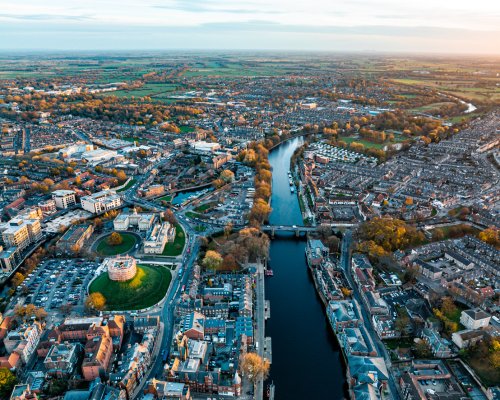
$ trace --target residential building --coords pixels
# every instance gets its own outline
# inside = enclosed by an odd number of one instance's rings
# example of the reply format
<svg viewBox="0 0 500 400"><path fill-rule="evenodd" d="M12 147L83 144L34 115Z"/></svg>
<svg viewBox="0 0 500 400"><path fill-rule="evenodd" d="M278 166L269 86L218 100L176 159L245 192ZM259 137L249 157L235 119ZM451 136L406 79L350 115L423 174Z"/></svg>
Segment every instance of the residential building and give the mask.
<svg viewBox="0 0 500 400"><path fill-rule="evenodd" d="M66 209L76 204L76 199L75 192L71 190L57 190L53 192L52 193L52 198L55 202L56 207L59 209Z"/></svg>
<svg viewBox="0 0 500 400"><path fill-rule="evenodd" d="M44 361L44 365L48 374L52 376L60 378L69 377L74 370L78 357L77 344L73 343L66 343L56 344L51 347Z"/></svg>
<svg viewBox="0 0 500 400"><path fill-rule="evenodd" d="M327 309L327 315L333 330L337 333L343 330L348 327L357 327L362 321L360 310L356 300L352 300L336 301L329 301Z"/></svg>
<svg viewBox="0 0 500 400"><path fill-rule="evenodd" d="M465 310L461 312L460 323L468 329L480 329L488 326L491 318L491 316L482 310L478 308L475 309Z"/></svg>
<svg viewBox="0 0 500 400"><path fill-rule="evenodd" d="M485 338L486 334L485 330L478 330L466 329L456 332L452 333L452 340L455 345L460 349L468 348L480 342Z"/></svg>
<svg viewBox="0 0 500 400"><path fill-rule="evenodd" d="M433 355L438 358L448 358L454 356L450 346L450 342L442 337L440 335L435 329L426 328L422 330L421 336L423 340L428 344L431 349Z"/></svg>
<svg viewBox="0 0 500 400"><path fill-rule="evenodd" d="M113 347L111 337L107 334L102 334L104 335L94 337L93 339L88 341L85 346L85 357L82 364L82 373L86 381L91 381L106 374L108 369L111 356L113 352Z"/></svg>
<svg viewBox="0 0 500 400"><path fill-rule="evenodd" d="M42 332L42 328L39 322L35 321L30 324L24 324L14 330L10 331L4 339L4 344L5 348L8 353L16 352L20 355L21 359L24 363L28 362L31 356L35 351L40 339Z"/></svg>
<svg viewBox="0 0 500 400"><path fill-rule="evenodd" d="M121 197L111 190L103 190L105 191L98 192L91 195L82 197L81 199L81 205L83 209L90 212L94 214L99 214L119 207L122 205L122 201Z"/></svg>
<svg viewBox="0 0 500 400"><path fill-rule="evenodd" d="M1 227L0 228L2 235L2 239L7 247L17 247L19 251L22 251L32 244L38 242L42 237L42 233L40 221L39 219L23 218L21 215L12 219Z"/></svg>
<svg viewBox="0 0 500 400"><path fill-rule="evenodd" d="M0 270L1 274L6 275L10 275L13 270L15 270L20 263L22 258L20 253L17 247L11 247L8 249L4 250L2 246L0 246Z"/></svg>
<svg viewBox="0 0 500 400"><path fill-rule="evenodd" d="M56 203L54 199L50 199L39 203L38 202L38 206L44 214L51 214L57 212Z"/></svg>

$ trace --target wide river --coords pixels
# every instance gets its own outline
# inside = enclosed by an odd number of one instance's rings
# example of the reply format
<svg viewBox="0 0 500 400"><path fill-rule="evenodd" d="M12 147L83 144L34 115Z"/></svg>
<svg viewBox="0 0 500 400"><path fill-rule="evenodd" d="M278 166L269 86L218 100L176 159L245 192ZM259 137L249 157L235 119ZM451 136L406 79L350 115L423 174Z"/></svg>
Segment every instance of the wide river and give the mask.
<svg viewBox="0 0 500 400"><path fill-rule="evenodd" d="M305 239L292 235L278 235L271 241L270 256L270 266L274 272L274 277L266 278L266 299L270 300L271 317L266 323L266 336L272 336L272 362L270 378L276 384L275 400L308 399L345 399L344 388L345 376L339 347L331 330L321 301L317 295L305 261ZM270 223L277 225L302 225L302 218L297 196L290 192L288 177L290 166L290 159L295 149L303 143L302 137L284 143L270 153L269 160L273 170L272 197Z"/></svg>

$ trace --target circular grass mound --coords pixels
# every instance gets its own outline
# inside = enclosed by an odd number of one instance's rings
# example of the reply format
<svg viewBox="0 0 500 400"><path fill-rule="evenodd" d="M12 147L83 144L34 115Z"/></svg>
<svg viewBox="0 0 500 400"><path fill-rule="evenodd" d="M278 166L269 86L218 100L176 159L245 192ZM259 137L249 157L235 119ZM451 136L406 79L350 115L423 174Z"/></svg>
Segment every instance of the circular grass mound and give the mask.
<svg viewBox="0 0 500 400"><path fill-rule="evenodd" d="M88 292L92 293L99 292L106 298L106 309L111 311L134 310L143 309L152 306L160 301L165 295L168 289L171 279L171 272L167 268L160 266L154 266L138 265L135 277L128 281L123 282L113 281L109 279L107 271L102 274L92 282Z"/></svg>
<svg viewBox="0 0 500 400"><path fill-rule="evenodd" d="M99 255L106 256L110 256L122 254L128 252L133 249L133 248L137 242L137 239L135 235L128 233L120 233L122 239L122 243L118 245L111 245L107 242L111 234L101 238L97 246L96 250Z"/></svg>

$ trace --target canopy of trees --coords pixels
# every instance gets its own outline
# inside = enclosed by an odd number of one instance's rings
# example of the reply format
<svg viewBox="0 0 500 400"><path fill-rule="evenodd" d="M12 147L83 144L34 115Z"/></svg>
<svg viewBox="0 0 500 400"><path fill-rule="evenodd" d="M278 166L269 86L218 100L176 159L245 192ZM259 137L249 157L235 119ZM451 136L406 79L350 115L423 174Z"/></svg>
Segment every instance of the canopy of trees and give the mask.
<svg viewBox="0 0 500 400"><path fill-rule="evenodd" d="M362 241L374 242L368 246L378 252L379 250L373 244L382 248L383 251L390 252L400 249L404 249L414 245L418 245L424 241L424 235L414 227L407 224L401 220L390 218L375 218L362 224L359 230L359 235Z"/></svg>
<svg viewBox="0 0 500 400"><path fill-rule="evenodd" d="M14 387L17 381L15 375L8 369L4 367L0 367L0 398L5 399L9 398Z"/></svg>

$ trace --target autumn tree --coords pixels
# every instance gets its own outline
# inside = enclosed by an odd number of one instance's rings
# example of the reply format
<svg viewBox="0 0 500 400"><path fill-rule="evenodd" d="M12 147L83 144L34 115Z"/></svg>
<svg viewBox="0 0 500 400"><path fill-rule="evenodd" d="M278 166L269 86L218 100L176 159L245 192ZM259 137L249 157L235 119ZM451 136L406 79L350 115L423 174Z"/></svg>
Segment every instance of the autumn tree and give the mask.
<svg viewBox="0 0 500 400"><path fill-rule="evenodd" d="M95 292L86 297L85 304L86 309L91 310L102 311L105 307L106 303L106 299L102 293L98 292Z"/></svg>
<svg viewBox="0 0 500 400"><path fill-rule="evenodd" d="M220 178L223 182L228 183L232 182L234 179L234 173L231 171L226 169L222 171L220 175Z"/></svg>
<svg viewBox="0 0 500 400"><path fill-rule="evenodd" d="M123 239L122 235L117 232L112 232L107 240L107 243L111 246L117 246L123 243Z"/></svg>
<svg viewBox="0 0 500 400"><path fill-rule="evenodd" d="M233 228L233 224L230 222L228 222L224 227L224 235L226 238L226 239L231 235Z"/></svg>
<svg viewBox="0 0 500 400"><path fill-rule="evenodd" d="M116 173L116 177L118 180L120 184L122 184L128 180L127 176L124 171L121 170Z"/></svg>
<svg viewBox="0 0 500 400"><path fill-rule="evenodd" d="M258 224L262 224L265 220L266 221L271 211L271 208L267 202L261 199L256 199L250 213L249 218L249 219L254 221Z"/></svg>
<svg viewBox="0 0 500 400"><path fill-rule="evenodd" d="M222 258L221 254L216 251L212 250L208 250L205 255L203 259L202 264L206 269L214 271L218 269L219 269L223 262L223 258Z"/></svg>
<svg viewBox="0 0 500 400"><path fill-rule="evenodd" d="M14 387L17 382L16 376L6 367L0 367L0 398L5 399L9 398Z"/></svg>
<svg viewBox="0 0 500 400"><path fill-rule="evenodd" d="M479 233L478 238L479 236L479 239L497 248L498 250L500 247L500 230L494 227L491 227L486 229Z"/></svg>
<svg viewBox="0 0 500 400"><path fill-rule="evenodd" d="M168 222L173 225L175 225L178 223L176 218L172 210L168 209L163 214L163 220Z"/></svg>
<svg viewBox="0 0 500 400"><path fill-rule="evenodd" d="M243 376L245 376L252 382L254 386L261 380L265 380L269 373L270 364L268 360L263 358L256 353L251 352L245 354L242 358L240 367L242 372Z"/></svg>
<svg viewBox="0 0 500 400"><path fill-rule="evenodd" d="M13 277L12 280L12 285L13 287L17 287L24 281L25 277L22 273L18 272L16 272Z"/></svg>

